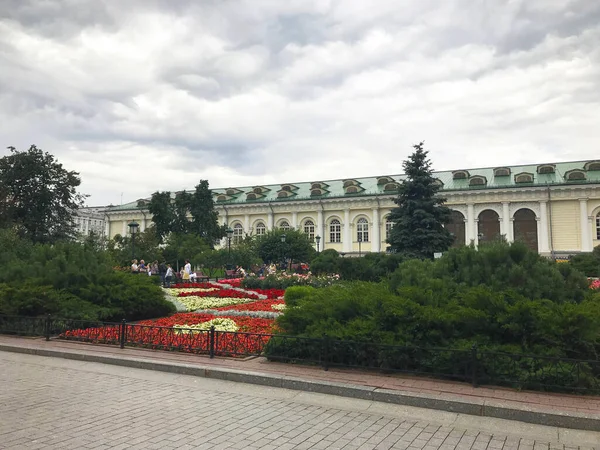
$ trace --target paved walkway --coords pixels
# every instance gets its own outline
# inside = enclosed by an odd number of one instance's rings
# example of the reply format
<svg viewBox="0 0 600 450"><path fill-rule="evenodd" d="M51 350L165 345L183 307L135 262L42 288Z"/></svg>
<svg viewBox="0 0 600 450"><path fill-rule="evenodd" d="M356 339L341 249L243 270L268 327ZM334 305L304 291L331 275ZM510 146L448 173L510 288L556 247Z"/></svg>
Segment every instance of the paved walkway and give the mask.
<svg viewBox="0 0 600 450"><path fill-rule="evenodd" d="M337 449L510 450L599 449L600 433L527 425L500 419L481 418L311 393L88 362L4 352L0 352L0 448L9 449L220 449Z"/></svg>

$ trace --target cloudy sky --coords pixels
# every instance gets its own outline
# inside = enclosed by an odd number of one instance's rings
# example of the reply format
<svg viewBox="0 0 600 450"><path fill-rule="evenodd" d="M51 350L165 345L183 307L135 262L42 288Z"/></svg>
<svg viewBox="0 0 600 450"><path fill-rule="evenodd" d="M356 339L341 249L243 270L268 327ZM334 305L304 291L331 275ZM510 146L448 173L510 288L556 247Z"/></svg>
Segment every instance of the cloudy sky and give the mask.
<svg viewBox="0 0 600 450"><path fill-rule="evenodd" d="M23 150L33 143L55 155L67 168L80 171L89 205L117 204L148 196L154 191L192 188L200 178L208 179L212 188L400 173L413 143L424 140L437 170L598 158L600 154L600 2L589 0L78 0L0 0L0 156L9 144Z"/></svg>

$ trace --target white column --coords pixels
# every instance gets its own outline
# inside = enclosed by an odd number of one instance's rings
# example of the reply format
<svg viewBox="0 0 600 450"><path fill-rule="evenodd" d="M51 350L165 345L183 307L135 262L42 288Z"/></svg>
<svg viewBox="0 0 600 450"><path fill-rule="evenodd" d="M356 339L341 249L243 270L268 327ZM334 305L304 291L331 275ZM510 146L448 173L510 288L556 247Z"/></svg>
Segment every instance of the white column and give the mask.
<svg viewBox="0 0 600 450"><path fill-rule="evenodd" d="M106 238L110 238L110 219L108 218L106 218L104 224L104 230L105 236Z"/></svg>
<svg viewBox="0 0 600 450"><path fill-rule="evenodd" d="M145 231L146 229L147 223L146 218L143 218L141 222L141 231Z"/></svg>
<svg viewBox="0 0 600 450"><path fill-rule="evenodd" d="M477 234L475 226L474 208L474 204L467 204L467 218L466 237L467 235L466 244L469 245L473 241L477 244Z"/></svg>
<svg viewBox="0 0 600 450"><path fill-rule="evenodd" d="M245 233L249 233L250 231L250 216L247 214L245 214L244 217L244 231Z"/></svg>
<svg viewBox="0 0 600 450"><path fill-rule="evenodd" d="M513 233L512 221L510 219L509 202L502 202L503 209L503 213L502 228L501 234L504 234L507 242L511 242L514 240Z"/></svg>
<svg viewBox="0 0 600 450"><path fill-rule="evenodd" d="M292 221L291 226L293 229L297 229L298 225L297 220L298 215L297 212L292 212Z"/></svg>
<svg viewBox="0 0 600 450"><path fill-rule="evenodd" d="M321 237L321 249L325 249L325 245L326 239L324 231L324 225L323 212L322 210L318 210L317 215L317 235Z"/></svg>
<svg viewBox="0 0 600 450"><path fill-rule="evenodd" d="M352 248L352 236L350 226L350 210L345 208L344 213L343 236L343 252L350 252Z"/></svg>
<svg viewBox="0 0 600 450"><path fill-rule="evenodd" d="M580 199L580 217L581 239L581 251L590 252L594 249L592 248L591 231L589 225L587 207L587 199Z"/></svg>
<svg viewBox="0 0 600 450"><path fill-rule="evenodd" d="M124 237L127 236L127 220L123 220L122 232L122 236Z"/></svg>
<svg viewBox="0 0 600 450"><path fill-rule="evenodd" d="M540 216L538 238L538 249L539 253L547 253L550 251L549 244L549 229L548 224L547 205L547 201L540 201Z"/></svg>
<svg viewBox="0 0 600 450"><path fill-rule="evenodd" d="M273 230L274 226L274 214L271 212L268 213L267 229L269 230Z"/></svg>
<svg viewBox="0 0 600 450"><path fill-rule="evenodd" d="M371 249L372 252L381 252L380 248L381 242L380 235L379 208L373 208L372 213L372 226Z"/></svg>

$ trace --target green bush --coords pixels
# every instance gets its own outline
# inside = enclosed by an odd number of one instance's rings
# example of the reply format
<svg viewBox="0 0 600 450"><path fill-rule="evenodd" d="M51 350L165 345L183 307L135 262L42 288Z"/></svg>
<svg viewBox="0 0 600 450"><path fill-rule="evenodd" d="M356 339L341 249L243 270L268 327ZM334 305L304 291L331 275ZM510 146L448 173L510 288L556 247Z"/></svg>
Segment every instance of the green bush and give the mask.
<svg viewBox="0 0 600 450"><path fill-rule="evenodd" d="M0 229L0 246L3 250L0 255L0 314L6 314L36 316L44 314L52 314L58 317L92 320L136 320L164 316L175 311L174 306L165 300L161 289L151 277L120 272L113 270L113 261L107 253L92 246L75 243L58 243L54 245L33 245L18 238L10 231Z"/></svg>
<svg viewBox="0 0 600 450"><path fill-rule="evenodd" d="M296 306L300 300L309 296L314 292L314 288L310 286L292 286L287 289L284 294L285 304L290 307Z"/></svg>
<svg viewBox="0 0 600 450"><path fill-rule="evenodd" d="M589 277L600 277L600 252L596 251L600 246L597 246L593 253L584 253L575 255L570 259L570 264L573 268Z"/></svg>
<svg viewBox="0 0 600 450"><path fill-rule="evenodd" d="M282 334L300 336L306 340L280 340L267 347L267 356L279 359L319 358L314 352L321 348L315 340L326 336L344 341L335 343L335 354L329 358L344 358L345 363L360 365L367 361L377 367L441 374L454 378L465 376L469 369L471 348L476 345L481 353L480 372L481 380L492 379L523 387L536 387L541 383L573 386L577 381L588 387L597 386L600 365L579 368L585 376L574 380L569 370L576 370L568 362L559 368L553 359L521 359L515 364L505 353L554 358L567 358L598 361L600 352L600 294L588 289L586 277L568 264L556 264L538 256L520 244L496 243L481 247L479 251L473 248L453 249L438 260L410 260L402 262L387 282L347 282L316 290L293 290L289 295L292 305L277 321ZM345 341L389 344L406 348L358 346Z"/></svg>

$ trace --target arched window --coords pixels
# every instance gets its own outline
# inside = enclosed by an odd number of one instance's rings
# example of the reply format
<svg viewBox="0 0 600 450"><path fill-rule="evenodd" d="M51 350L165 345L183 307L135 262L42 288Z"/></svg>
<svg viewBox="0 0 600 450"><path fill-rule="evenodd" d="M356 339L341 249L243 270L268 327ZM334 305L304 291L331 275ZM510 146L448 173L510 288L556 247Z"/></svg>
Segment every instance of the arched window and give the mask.
<svg viewBox="0 0 600 450"><path fill-rule="evenodd" d="M341 242L341 224L339 220L337 219L332 219L329 226L330 238L330 242L333 243L337 243Z"/></svg>
<svg viewBox="0 0 600 450"><path fill-rule="evenodd" d="M600 240L600 211L596 216L596 239L599 240Z"/></svg>
<svg viewBox="0 0 600 450"><path fill-rule="evenodd" d="M239 223L238 223L234 225L233 230L233 238L232 243L234 244L238 244L242 242L243 238L243 226Z"/></svg>
<svg viewBox="0 0 600 450"><path fill-rule="evenodd" d="M304 232L308 237L311 242L314 241L315 233L315 226L312 220L306 220L304 223Z"/></svg>
<svg viewBox="0 0 600 450"><path fill-rule="evenodd" d="M290 230L290 226L288 222L285 220L284 220L280 222L279 229L282 231L288 231Z"/></svg>
<svg viewBox="0 0 600 450"><path fill-rule="evenodd" d="M386 241L390 238L390 234L393 226L393 221L392 223L388 215L385 220L385 235Z"/></svg>
<svg viewBox="0 0 600 450"><path fill-rule="evenodd" d="M369 240L369 225L367 219L363 218L362 218L357 221L357 241L362 242L368 242Z"/></svg>
<svg viewBox="0 0 600 450"><path fill-rule="evenodd" d="M256 225L256 235L262 235L266 234L266 227L264 223L262 222L258 222Z"/></svg>

